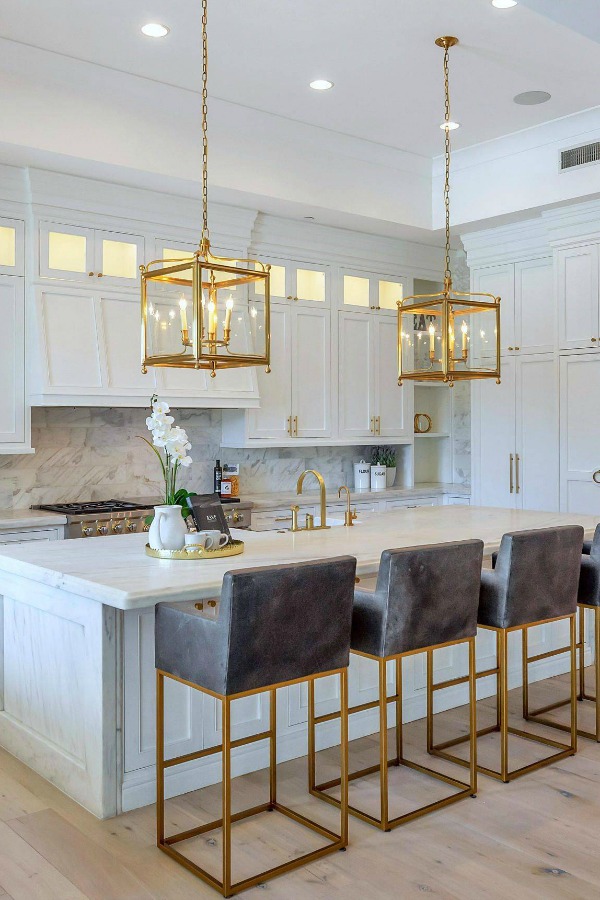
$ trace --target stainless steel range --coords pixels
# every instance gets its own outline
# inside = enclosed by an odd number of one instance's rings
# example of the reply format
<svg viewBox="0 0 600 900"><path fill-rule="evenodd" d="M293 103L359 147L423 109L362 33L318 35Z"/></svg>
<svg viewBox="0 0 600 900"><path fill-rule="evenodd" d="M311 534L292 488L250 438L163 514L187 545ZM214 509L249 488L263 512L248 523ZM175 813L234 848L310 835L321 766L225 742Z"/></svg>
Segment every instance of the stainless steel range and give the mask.
<svg viewBox="0 0 600 900"><path fill-rule="evenodd" d="M65 538L71 539L144 532L150 528L145 522L146 518L154 513L153 503L146 502L109 500L78 503L62 503L41 505L34 508L66 515ZM230 527L242 529L250 528L252 503L242 501L235 503L224 503L225 517Z"/></svg>

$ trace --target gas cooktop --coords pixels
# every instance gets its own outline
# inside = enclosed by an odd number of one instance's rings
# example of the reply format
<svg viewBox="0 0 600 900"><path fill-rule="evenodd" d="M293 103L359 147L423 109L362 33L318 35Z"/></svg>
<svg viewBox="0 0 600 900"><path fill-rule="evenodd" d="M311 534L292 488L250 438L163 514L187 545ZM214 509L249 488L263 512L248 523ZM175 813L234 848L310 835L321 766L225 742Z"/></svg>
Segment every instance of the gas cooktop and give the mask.
<svg viewBox="0 0 600 900"><path fill-rule="evenodd" d="M149 502L143 503L127 501L109 500L107 501L94 501L75 503L62 503L42 505L35 508L66 515L98 515L106 513L151 509L153 504Z"/></svg>

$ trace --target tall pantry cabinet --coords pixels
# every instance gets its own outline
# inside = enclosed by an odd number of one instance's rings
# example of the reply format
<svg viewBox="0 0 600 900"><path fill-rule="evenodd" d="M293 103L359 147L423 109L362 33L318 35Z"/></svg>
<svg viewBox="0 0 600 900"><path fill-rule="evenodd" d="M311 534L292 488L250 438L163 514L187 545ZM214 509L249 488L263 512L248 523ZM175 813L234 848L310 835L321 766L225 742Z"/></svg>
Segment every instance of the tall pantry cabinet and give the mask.
<svg viewBox="0 0 600 900"><path fill-rule="evenodd" d="M600 516L600 201L544 212L536 221L464 236L474 289L502 294L502 385L482 382L473 386L473 497L476 504L529 509L559 510Z"/></svg>

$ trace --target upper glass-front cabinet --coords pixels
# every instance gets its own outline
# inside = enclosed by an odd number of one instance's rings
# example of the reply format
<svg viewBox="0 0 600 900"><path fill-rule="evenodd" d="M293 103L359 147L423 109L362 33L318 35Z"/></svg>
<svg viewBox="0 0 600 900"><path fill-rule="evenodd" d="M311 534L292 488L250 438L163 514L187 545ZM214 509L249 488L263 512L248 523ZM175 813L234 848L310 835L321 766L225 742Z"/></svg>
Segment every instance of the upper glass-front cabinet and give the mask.
<svg viewBox="0 0 600 900"><path fill-rule="evenodd" d="M4 218L0 218L0 274L9 275L23 275L23 244L24 226L23 221Z"/></svg>
<svg viewBox="0 0 600 900"><path fill-rule="evenodd" d="M343 306L357 312L361 310L367 311L375 310L395 315L397 311L396 301L403 299L404 293L404 286L402 277L374 275L358 271L342 270L342 290Z"/></svg>
<svg viewBox="0 0 600 900"><path fill-rule="evenodd" d="M139 266L143 260L144 248L144 237L75 226L71 226L52 223L41 223L40 228L40 277L87 281L101 279L106 283L124 286L137 287L139 279Z"/></svg>
<svg viewBox="0 0 600 900"><path fill-rule="evenodd" d="M276 301L297 302L307 305L318 304L322 306L329 306L329 274L325 268L306 263L299 263L291 261L272 261L263 254L260 259L265 262L271 262L271 279L270 284L271 300ZM264 290L264 285L257 285L256 295L260 295L260 289Z"/></svg>

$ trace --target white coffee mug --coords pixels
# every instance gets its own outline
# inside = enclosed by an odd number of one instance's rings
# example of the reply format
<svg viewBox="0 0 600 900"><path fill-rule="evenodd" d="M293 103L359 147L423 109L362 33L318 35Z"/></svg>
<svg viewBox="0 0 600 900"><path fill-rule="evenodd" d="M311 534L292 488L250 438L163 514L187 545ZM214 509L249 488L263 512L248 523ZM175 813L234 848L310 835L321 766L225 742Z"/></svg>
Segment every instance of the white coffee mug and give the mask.
<svg viewBox="0 0 600 900"><path fill-rule="evenodd" d="M203 539L203 546L208 550L220 548L224 546L228 543L229 539L228 535L224 534L217 530L207 530L196 533L196 537Z"/></svg>

